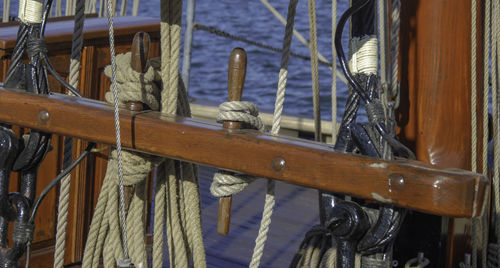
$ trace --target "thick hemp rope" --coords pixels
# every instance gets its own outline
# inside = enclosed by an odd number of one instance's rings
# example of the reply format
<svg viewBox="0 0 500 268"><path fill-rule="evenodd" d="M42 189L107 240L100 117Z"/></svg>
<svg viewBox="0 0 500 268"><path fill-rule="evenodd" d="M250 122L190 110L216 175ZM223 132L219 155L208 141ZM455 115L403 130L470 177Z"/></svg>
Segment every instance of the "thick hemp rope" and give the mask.
<svg viewBox="0 0 500 268"><path fill-rule="evenodd" d="M232 101L230 102L225 102L219 105L219 112L216 117L217 122L221 123L224 121L236 121L245 123L248 126L245 128L252 128L263 132L265 131L265 127L260 117L258 117L259 112L258 111L257 105L250 102L242 101ZM243 174L229 174L222 172L216 172L214 175L210 190L212 195L216 197L222 197L236 194L242 191L252 182L257 179L256 177Z"/></svg>
<svg viewBox="0 0 500 268"><path fill-rule="evenodd" d="M154 235L153 240L153 267L162 267L163 261L163 232L166 220L166 227L170 265L180 267L188 267L192 257L193 267L206 267L201 226L201 216L199 190L196 165L167 159L158 169L156 186L155 201ZM177 114L185 116L191 115L187 101L187 95L182 82L179 78L179 63L182 5L182 0L161 1L161 79L163 83L163 89L161 93L161 112L172 115ZM182 173L182 182L178 175Z"/></svg>
<svg viewBox="0 0 500 268"><path fill-rule="evenodd" d="M288 65L290 57L292 36L293 36L294 22L298 0L290 0L288 9L287 20L283 45L283 50L280 68L277 94L276 95L275 107L271 132L272 135L278 135L279 133L285 95L288 70ZM260 227L253 253L251 262L249 266L252 268L258 267L263 253L264 247L266 241L275 202L275 182L269 179L267 185L267 189L264 208Z"/></svg>
<svg viewBox="0 0 500 268"><path fill-rule="evenodd" d="M58 215L56 231L56 238L54 256L54 268L62 268L64 264L64 258L66 238L68 211L71 180L71 172L61 181L58 208ZM83 29L85 17L84 11L85 9L85 0L77 0L76 7L76 13L74 25L74 33L72 43L72 50L70 64L69 84L76 89L78 88L80 70L81 68L80 62L83 43ZM65 137L64 146L64 151L63 170L71 163L73 151L73 137Z"/></svg>
<svg viewBox="0 0 500 268"><path fill-rule="evenodd" d="M98 199L87 240L83 261L83 267L98 267L101 250L103 251L103 260L106 267L114 267L119 259L123 257L123 248L121 244L122 239L118 227L121 221L118 216L118 186L117 153L114 149L110 156L105 178ZM145 216L144 212L145 200L145 181L154 165L160 160L156 157L152 157L144 154L123 151L123 175L124 185L136 187L129 208L129 212L126 220L129 254L136 267L147 267L145 240ZM154 81L157 76L156 71L151 67L143 74L134 71L130 66L131 53L121 54L116 56L117 68L116 78L120 104L124 105L127 101L138 101L144 103L154 110L158 110L159 104L159 88ZM106 100L111 103L115 100L112 92L107 92L105 96ZM109 66L104 69L107 76L111 76L111 67Z"/></svg>

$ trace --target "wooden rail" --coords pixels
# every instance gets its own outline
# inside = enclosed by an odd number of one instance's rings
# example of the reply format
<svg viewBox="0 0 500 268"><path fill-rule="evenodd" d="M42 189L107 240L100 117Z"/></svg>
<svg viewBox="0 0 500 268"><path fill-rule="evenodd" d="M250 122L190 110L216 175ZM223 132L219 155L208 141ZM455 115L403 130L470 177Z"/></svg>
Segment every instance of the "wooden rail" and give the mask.
<svg viewBox="0 0 500 268"><path fill-rule="evenodd" d="M120 115L122 145L126 148L217 167L224 169L283 181L304 186L352 195L358 197L434 214L456 217L475 217L480 215L485 193L489 187L488 180L482 175L460 170L443 170L421 162L404 160L386 161L360 156L335 152L328 145L292 138L264 134L250 130L236 130L224 129L220 125L192 119L165 115L155 112L135 112L123 109ZM115 144L115 134L112 107L103 102L57 94L41 96L0 88L0 121L7 123L106 144ZM48 112L49 118L38 116L41 111Z"/></svg>

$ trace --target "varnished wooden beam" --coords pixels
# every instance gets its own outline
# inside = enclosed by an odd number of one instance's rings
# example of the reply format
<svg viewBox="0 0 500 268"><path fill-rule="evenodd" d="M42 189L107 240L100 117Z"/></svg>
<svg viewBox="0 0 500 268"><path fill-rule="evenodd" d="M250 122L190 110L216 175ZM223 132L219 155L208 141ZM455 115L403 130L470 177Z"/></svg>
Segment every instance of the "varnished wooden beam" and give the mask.
<svg viewBox="0 0 500 268"><path fill-rule="evenodd" d="M122 110L120 116L122 143L124 147L159 155L287 182L313 188L342 193L434 214L458 217L474 217L480 214L479 208L489 184L486 178L482 175L460 170L443 170L421 162L404 160L386 161L360 156L335 152L328 145L293 138L274 136L250 130L233 130L223 129L220 125L192 119L165 115L155 112L137 112ZM114 121L112 107L100 101L76 98L58 94L47 96L39 96L7 90L0 88L0 121L3 122L112 145L115 141ZM49 118L41 118L37 116L43 111L48 112Z"/></svg>

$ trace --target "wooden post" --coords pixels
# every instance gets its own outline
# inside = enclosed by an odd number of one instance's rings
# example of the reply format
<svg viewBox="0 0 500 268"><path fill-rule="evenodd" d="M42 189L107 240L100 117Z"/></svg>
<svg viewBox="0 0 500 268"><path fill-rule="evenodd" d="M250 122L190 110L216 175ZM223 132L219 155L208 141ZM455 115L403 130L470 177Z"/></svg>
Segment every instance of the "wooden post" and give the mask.
<svg viewBox="0 0 500 268"><path fill-rule="evenodd" d="M442 167L471 169L471 26L471 0L439 0L429 1L414 1L402 1L400 43L401 104L397 114L400 138L416 153L417 159ZM471 253L470 237L471 238L470 222L458 219L437 218L438 227L447 238L446 260L440 264L433 264L440 267L457 267L464 257L464 253ZM481 91L482 86L482 42L483 38L482 27L478 26L477 31L478 56L477 61L477 83L476 92L478 92L477 111L481 111L483 103ZM481 143L482 129L477 130L478 155L481 155ZM481 1L478 1L477 21L481 26ZM483 125L480 118L477 125Z"/></svg>
<svg viewBox="0 0 500 268"><path fill-rule="evenodd" d="M134 36L131 48L131 68L135 71L139 73L143 73L146 69L147 60L149 59L150 42L150 38L148 33L142 32L137 32ZM124 186L125 213L128 213L128 209L134 194L135 189L134 186ZM133 111L143 111L145 108L143 103L138 101L131 101L126 103L127 109Z"/></svg>
<svg viewBox="0 0 500 268"><path fill-rule="evenodd" d="M246 72L246 66L247 62L246 53L242 48L234 48L231 54L228 65L228 101L240 101L242 97L242 94ZM217 222L217 233L223 235L227 235L229 231L230 225L231 208L232 196L219 197L218 217ZM241 122L233 121L223 121L223 127L227 129L238 129L242 128Z"/></svg>

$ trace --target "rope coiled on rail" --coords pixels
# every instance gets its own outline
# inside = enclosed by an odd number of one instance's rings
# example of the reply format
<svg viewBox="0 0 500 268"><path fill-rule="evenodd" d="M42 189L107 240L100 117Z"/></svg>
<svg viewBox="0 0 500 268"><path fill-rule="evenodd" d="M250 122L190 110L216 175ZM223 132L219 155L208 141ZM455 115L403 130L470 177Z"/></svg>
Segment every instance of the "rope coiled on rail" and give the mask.
<svg viewBox="0 0 500 268"><path fill-rule="evenodd" d="M258 117L259 112L258 111L257 105L246 101L233 101L229 102L225 102L219 105L219 112L216 117L217 122L221 123L224 121L233 121L242 122L246 124L245 128L256 129L263 132L265 131L265 127L260 117ZM212 195L216 197L222 197L236 194L242 191L252 182L257 178L249 175L220 172L214 173L214 175L210 190Z"/></svg>
<svg viewBox="0 0 500 268"><path fill-rule="evenodd" d="M105 178L98 199L86 244L82 267L98 267L101 250L103 254L103 260L106 267L113 267L123 256L122 238L118 227L121 221L118 215L118 186L117 153L114 149L110 155ZM123 164L123 181L125 186L134 186L135 190L129 208L129 212L126 219L127 237L127 245L131 259L136 267L147 267L147 263L145 243L145 214L144 210L145 202L145 180L154 166L160 162L162 158L154 157L140 153L122 151ZM157 71L150 67L142 74L135 71L130 67L131 53L117 55L117 87L119 95L119 103L123 104L129 101L136 101L143 102L151 108L159 109L159 87L155 84L158 79ZM105 97L108 102L112 103L114 99L112 92L107 92ZM107 66L104 73L111 77L111 67Z"/></svg>

